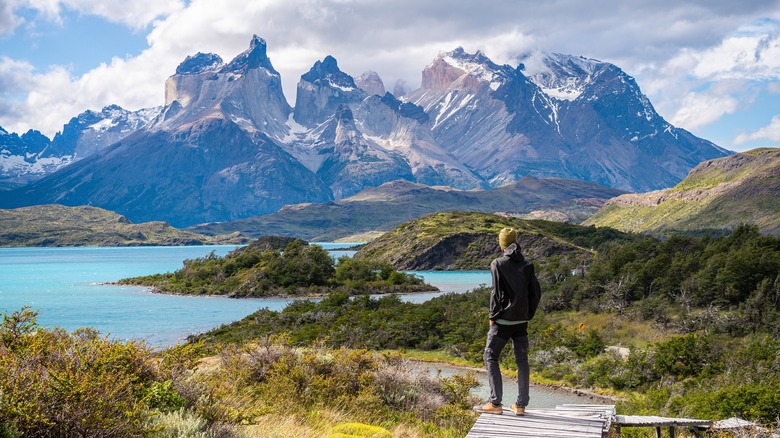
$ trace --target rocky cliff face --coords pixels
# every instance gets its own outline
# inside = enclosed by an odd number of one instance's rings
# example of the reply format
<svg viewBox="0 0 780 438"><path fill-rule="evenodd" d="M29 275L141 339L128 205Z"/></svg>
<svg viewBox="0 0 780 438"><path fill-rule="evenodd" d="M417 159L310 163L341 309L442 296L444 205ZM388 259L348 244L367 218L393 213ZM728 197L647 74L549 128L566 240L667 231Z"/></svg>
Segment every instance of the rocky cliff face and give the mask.
<svg viewBox="0 0 780 438"><path fill-rule="evenodd" d="M133 220L166 219L177 225L229 220L274 212L286 204L337 200L396 179L468 189L496 187L528 177L580 179L622 189L643 191L673 185L702 160L727 154L725 150L671 126L660 117L632 79L612 64L564 55L532 55L517 67L496 64L480 52L471 55L460 48L440 55L423 71L421 88L400 98L386 92L379 76L370 72L356 79L339 69L336 59L327 55L300 78L295 108L291 108L282 92L281 79L268 57L265 40L254 35L247 50L226 63L218 55L201 53L185 58L165 84L165 107L132 113L113 106L79 115L49 144L30 133L4 142L8 145L28 141L22 162L47 151L60 161L38 174L47 174L75 157L82 160L22 189L0 194L0 208L56 201L68 205L89 204L118 211ZM11 145L2 153L11 156Z"/></svg>
<svg viewBox="0 0 780 438"><path fill-rule="evenodd" d="M217 55L200 53L191 58L186 59L166 82L166 101L165 110L152 126L152 130L176 130L198 120L210 118L220 118L230 120L248 132L277 136L284 135L287 131L286 121L292 111L283 94L280 75L273 67L267 55L266 42L255 35L251 40L250 48L225 65Z"/></svg>
<svg viewBox="0 0 780 438"><path fill-rule="evenodd" d="M354 80L356 85L370 95L374 95L383 96L386 92L386 90L383 81L377 73L373 71L369 71L362 74Z"/></svg>
<svg viewBox="0 0 780 438"><path fill-rule="evenodd" d="M642 191L667 187L684 177L687 170L703 160L728 155L727 151L668 124L654 110L633 79L612 64L564 55L544 54L534 62L538 71L526 72L524 63L515 69L494 64L481 53L469 54L461 49L439 55L424 71L422 87L404 98L423 107L431 118L434 138L459 160L493 185L514 181L523 176L578 178L625 190Z"/></svg>
<svg viewBox="0 0 780 438"><path fill-rule="evenodd" d="M71 119L68 124L64 125L63 130L57 133L52 141L52 148L58 155L74 155L76 159L84 158L96 153L108 146L117 142L143 127L158 115L162 107L158 107L133 111L126 110L116 105L111 105L103 108L100 112L88 110Z"/></svg>

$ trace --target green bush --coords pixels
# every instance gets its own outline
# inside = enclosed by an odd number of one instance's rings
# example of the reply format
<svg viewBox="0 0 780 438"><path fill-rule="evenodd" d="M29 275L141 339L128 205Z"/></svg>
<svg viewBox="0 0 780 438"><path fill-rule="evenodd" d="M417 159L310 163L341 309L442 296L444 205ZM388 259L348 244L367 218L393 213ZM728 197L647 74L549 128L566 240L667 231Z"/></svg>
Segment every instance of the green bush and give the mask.
<svg viewBox="0 0 780 438"><path fill-rule="evenodd" d="M427 285L418 277L393 270L389 264L358 261L345 257L340 258L337 267L328 252L318 245L310 245L300 239L289 239L289 243L280 252L276 247L287 240L272 241L271 246L267 239L236 250L223 257L217 257L213 253L201 258L185 261L183 267L174 273L158 274L121 280L119 284L132 284L150 286L161 292L181 294L213 294L240 297L285 295L312 296L328 292L340 291L355 294L394 292L406 292L436 289Z"/></svg>
<svg viewBox="0 0 780 438"><path fill-rule="evenodd" d="M0 419L6 434L15 430L26 436L124 436L141 434L145 431L144 420L147 408L142 396L156 380L152 354L144 345L135 342L123 343L106 340L92 329L81 329L70 334L60 329L48 330L36 325L37 313L25 308L10 315L4 314L0 335Z"/></svg>

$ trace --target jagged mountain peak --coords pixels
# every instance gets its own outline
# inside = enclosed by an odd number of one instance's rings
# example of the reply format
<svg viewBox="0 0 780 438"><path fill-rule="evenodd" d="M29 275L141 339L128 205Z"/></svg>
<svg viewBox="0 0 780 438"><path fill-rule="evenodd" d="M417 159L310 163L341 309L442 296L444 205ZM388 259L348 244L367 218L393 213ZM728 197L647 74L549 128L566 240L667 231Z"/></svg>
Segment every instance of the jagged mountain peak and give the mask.
<svg viewBox="0 0 780 438"><path fill-rule="evenodd" d="M514 69L507 65L497 65L479 50L473 54L466 52L462 47L458 47L450 52L442 52L423 70L422 89L436 89L447 88L452 83L466 76L470 85L485 82L489 83L491 89L495 90L509 80L514 75Z"/></svg>
<svg viewBox="0 0 780 438"><path fill-rule="evenodd" d="M298 84L294 114L294 120L302 125L312 127L324 122L334 115L340 105L360 102L366 97L367 93L356 85L352 77L339 69L336 59L328 54L322 61L316 61L310 70L302 76Z"/></svg>
<svg viewBox="0 0 780 438"><path fill-rule="evenodd" d="M580 56L540 51L524 54L519 58L521 71L533 82L541 88L544 93L555 99L572 101L578 98L585 90L587 86L595 82L602 73L612 70L617 73L622 71L610 63Z"/></svg>
<svg viewBox="0 0 780 438"><path fill-rule="evenodd" d="M225 64L219 55L211 53L205 53L199 52L193 56L187 56L183 62L176 68L176 74L198 74L209 71L217 71Z"/></svg>
<svg viewBox="0 0 780 438"><path fill-rule="evenodd" d="M338 66L337 60L333 56L328 55L321 61L317 61L308 72L301 76L301 80L319 85L326 85L347 91L357 88L356 84L351 76L341 71Z"/></svg>
<svg viewBox="0 0 780 438"><path fill-rule="evenodd" d="M364 90L370 95L377 95L382 96L386 93L386 89L380 76L374 71L370 70L365 72L358 77L354 79L356 86Z"/></svg>
<svg viewBox="0 0 780 438"><path fill-rule="evenodd" d="M252 69L263 68L276 75L279 75L272 65L267 53L267 44L265 40L257 35L253 35L251 40L249 49L240 54L221 69L221 72L241 72Z"/></svg>

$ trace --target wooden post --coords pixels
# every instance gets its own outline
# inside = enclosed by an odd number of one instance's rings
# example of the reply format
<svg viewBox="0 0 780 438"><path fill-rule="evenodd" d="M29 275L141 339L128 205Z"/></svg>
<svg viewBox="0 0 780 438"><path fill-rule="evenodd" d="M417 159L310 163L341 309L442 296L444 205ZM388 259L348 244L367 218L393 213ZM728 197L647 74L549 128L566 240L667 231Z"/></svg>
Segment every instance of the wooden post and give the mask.
<svg viewBox="0 0 780 438"><path fill-rule="evenodd" d="M661 438L661 427L655 427L656 437L657 438Z"/></svg>
<svg viewBox="0 0 780 438"><path fill-rule="evenodd" d="M675 428L674 426L670 426L669 428L669 432L670 438L674 438L675 436Z"/></svg>

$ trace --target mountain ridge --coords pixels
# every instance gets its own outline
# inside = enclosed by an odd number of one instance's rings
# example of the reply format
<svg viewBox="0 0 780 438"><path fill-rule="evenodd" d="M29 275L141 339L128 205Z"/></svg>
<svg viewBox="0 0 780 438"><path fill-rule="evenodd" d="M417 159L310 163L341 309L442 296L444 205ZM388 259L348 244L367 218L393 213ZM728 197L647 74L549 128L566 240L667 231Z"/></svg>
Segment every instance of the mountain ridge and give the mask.
<svg viewBox="0 0 780 438"><path fill-rule="evenodd" d="M285 206L276 213L229 222L195 225L187 230L208 235L225 234L240 232L248 236L277 235L301 237L313 241L327 241L350 238L357 235L359 239L376 236L400 224L434 212L458 210L458 211L501 212L505 215L533 215L541 210L555 211L561 219L579 222L596 212L607 200L622 192L618 190L602 187L588 182L551 179L537 179L529 177L515 183L489 190L459 190L448 187L432 187L404 180L393 181L374 188L368 188L348 198L324 203L309 203Z"/></svg>
<svg viewBox="0 0 780 438"><path fill-rule="evenodd" d="M692 169L687 177L673 188L642 194L625 194L609 200L604 208L584 223L589 225L608 226L626 231L657 233L704 230L727 232L744 222L756 224L762 232L780 236L780 202L776 196L780 191L780 148L760 148L719 159L704 162Z"/></svg>
<svg viewBox="0 0 780 438"><path fill-rule="evenodd" d="M496 187L528 177L580 179L622 189L641 190L670 186L700 161L727 153L723 149L664 122L630 76L612 64L560 55L543 59L549 72L526 76L524 63L514 67L496 64L481 52L471 54L460 48L440 54L423 72L423 86L399 99L389 93L371 94L359 87L352 77L339 69L337 60L328 54L300 78L294 109L283 95L280 76L268 58L266 41L254 34L248 49L226 63L217 55L199 53L184 60L165 84L165 106L146 124L114 143L19 189L0 192L0 207L16 207L38 203L91 204L120 212L135 220L164 219L179 227L210 221L225 221L271 213L288 204L338 200L395 179L466 189ZM377 75L369 75L374 86L382 81Z"/></svg>

